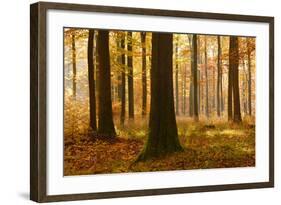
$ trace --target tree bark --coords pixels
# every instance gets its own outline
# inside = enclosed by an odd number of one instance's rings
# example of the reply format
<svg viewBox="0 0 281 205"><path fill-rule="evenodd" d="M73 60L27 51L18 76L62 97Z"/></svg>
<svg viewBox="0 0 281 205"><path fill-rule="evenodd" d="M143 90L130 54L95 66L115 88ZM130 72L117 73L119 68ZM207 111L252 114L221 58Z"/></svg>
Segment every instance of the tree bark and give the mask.
<svg viewBox="0 0 281 205"><path fill-rule="evenodd" d="M124 125L125 121L126 107L126 76L125 53L125 34L123 33L121 41L121 48L122 52L121 59L122 68L121 78L121 110L120 121L121 125Z"/></svg>
<svg viewBox="0 0 281 205"><path fill-rule="evenodd" d="M250 42L249 43L250 39L248 37L247 39L247 49L248 65L248 104L249 114L251 117L252 113L251 98L251 85L252 87L251 82L251 57Z"/></svg>
<svg viewBox="0 0 281 205"><path fill-rule="evenodd" d="M194 112L194 108L193 103L194 102L193 97L194 90L193 89L193 65L194 67L193 60L193 55L194 57L193 52L194 54L192 43L192 36L190 35L188 35L189 44L190 54L190 63L191 71L190 78L189 95L189 116L192 117L193 117Z"/></svg>
<svg viewBox="0 0 281 205"><path fill-rule="evenodd" d="M198 85L197 80L198 82L197 73L197 34L193 34L193 66L193 84L194 104L194 120L197 121L199 120L198 111Z"/></svg>
<svg viewBox="0 0 281 205"><path fill-rule="evenodd" d="M205 55L205 59L204 57L205 61L205 82L206 86L205 84L206 101L205 114L208 119L209 117L209 91L208 76L208 62L207 47L207 40L205 35L205 53L204 51Z"/></svg>
<svg viewBox="0 0 281 205"><path fill-rule="evenodd" d="M147 106L147 82L146 65L146 32L141 32L141 36L142 50L142 116L146 116Z"/></svg>
<svg viewBox="0 0 281 205"><path fill-rule="evenodd" d="M72 84L73 92L73 96L75 99L76 95L76 52L75 33L73 32L75 32L73 29L72 38L72 59L73 75Z"/></svg>
<svg viewBox="0 0 281 205"><path fill-rule="evenodd" d="M218 50L217 68L217 116L220 117L221 113L221 103L220 90L221 82L220 84L221 78L221 49L220 36L217 36Z"/></svg>
<svg viewBox="0 0 281 205"><path fill-rule="evenodd" d="M134 84L133 73L133 61L132 44L132 32L128 32L127 35L127 45L128 53L127 57L128 71L128 101L129 119L134 119L134 87L133 82Z"/></svg>
<svg viewBox="0 0 281 205"><path fill-rule="evenodd" d="M95 71L94 64L94 57L93 53L94 45L94 32L96 32L92 29L89 29L88 42L88 51L87 55L88 65L88 72L89 90L89 98L90 116L90 126L94 132L95 131L97 130L96 121L96 107L95 88L95 79L94 75Z"/></svg>
<svg viewBox="0 0 281 205"><path fill-rule="evenodd" d="M98 128L98 132L101 136L111 138L115 138L116 134L113 121L112 107L111 94L111 79L109 45L109 35L108 31L104 30L100 30L99 32L98 39L98 50L99 56L98 54L99 62L99 78L100 76L99 85L99 110L98 117L99 115Z"/></svg>
<svg viewBox="0 0 281 205"><path fill-rule="evenodd" d="M173 39L172 34L166 33L152 33L152 58L151 81L151 104L149 126L149 134L147 142L145 147L143 151L139 156L138 160L146 160L154 157L158 157L166 154L171 153L182 150L178 137L176 121L173 94L173 60L172 56L173 46L172 41Z"/></svg>
<svg viewBox="0 0 281 205"><path fill-rule="evenodd" d="M178 77L179 79L178 74L178 61L177 63L178 57L178 43L176 40L175 49L175 84L176 98L175 96L176 102L176 115L179 115L179 81Z"/></svg>
<svg viewBox="0 0 281 205"><path fill-rule="evenodd" d="M182 114L185 115L186 113L186 67L184 67L183 70L182 89Z"/></svg>
<svg viewBox="0 0 281 205"><path fill-rule="evenodd" d="M234 109L234 114L233 118L234 122L241 122L240 100L239 87L239 69L238 71L239 65L239 52L238 37L234 36L236 37L231 37L231 44L230 48L232 48L232 56L230 59L230 65L232 66L233 74L233 91Z"/></svg>
<svg viewBox="0 0 281 205"><path fill-rule="evenodd" d="M228 81L228 121L232 121L233 117L233 106L232 108L233 102L232 96L233 94L233 62L235 58L234 56L233 58L233 52L234 48L233 47L234 41L234 37L230 37L229 52L229 64Z"/></svg>

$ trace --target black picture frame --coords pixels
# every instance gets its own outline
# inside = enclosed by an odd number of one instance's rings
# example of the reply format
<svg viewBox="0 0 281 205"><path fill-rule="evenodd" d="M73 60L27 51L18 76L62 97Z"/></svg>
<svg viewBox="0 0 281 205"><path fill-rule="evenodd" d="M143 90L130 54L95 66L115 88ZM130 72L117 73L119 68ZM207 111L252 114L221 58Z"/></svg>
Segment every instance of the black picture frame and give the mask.
<svg viewBox="0 0 281 205"><path fill-rule="evenodd" d="M274 17L257 16L226 14L195 12L134 8L116 7L89 5L41 2L30 5L30 199L37 202L52 202L57 201L80 200L121 197L144 196L151 195L172 194L200 192L245 189L274 187ZM47 110L46 73L46 13L50 9L55 10L76 11L99 12L129 14L177 17L187 18L208 19L254 22L269 23L269 118L269 181L265 182L204 186L169 188L122 191L95 193L60 195L47 195L46 189L47 185L46 148L46 134L47 130L46 121Z"/></svg>

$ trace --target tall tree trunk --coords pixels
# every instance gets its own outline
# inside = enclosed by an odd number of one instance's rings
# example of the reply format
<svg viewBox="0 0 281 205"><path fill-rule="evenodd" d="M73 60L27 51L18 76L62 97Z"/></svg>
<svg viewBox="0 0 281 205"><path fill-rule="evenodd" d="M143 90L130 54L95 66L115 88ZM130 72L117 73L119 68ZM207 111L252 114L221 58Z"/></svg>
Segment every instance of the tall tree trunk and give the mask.
<svg viewBox="0 0 281 205"><path fill-rule="evenodd" d="M213 90L212 95L213 93L212 98L212 113L216 108L216 91L215 87L216 83L215 78L215 67L213 67L212 82L212 92Z"/></svg>
<svg viewBox="0 0 281 205"><path fill-rule="evenodd" d="M186 76L187 78L186 71L186 67L184 67L184 71L183 84L183 113L185 116L186 112Z"/></svg>
<svg viewBox="0 0 281 205"><path fill-rule="evenodd" d="M111 91L111 79L109 45L109 35L108 31L104 30L100 30L99 32L97 44L98 44L98 50L99 56L98 54L99 62L99 78L100 76L99 85L99 110L98 117L99 115L98 128L98 133L102 136L106 137L113 138L116 136L115 128L114 127L112 110Z"/></svg>
<svg viewBox="0 0 281 205"><path fill-rule="evenodd" d="M73 96L75 99L76 95L76 52L75 37L75 30L73 30L72 37L72 59L73 75L72 82Z"/></svg>
<svg viewBox="0 0 281 205"><path fill-rule="evenodd" d="M128 71L128 97L129 115L129 119L134 119L134 87L133 82L134 84L133 73L133 60L132 43L132 32L128 32L127 39L128 44L127 45L128 53L127 57Z"/></svg>
<svg viewBox="0 0 281 205"><path fill-rule="evenodd" d="M193 117L194 113L194 93L193 95L194 91L193 86L193 81L191 76L190 83L189 102L189 116L192 117Z"/></svg>
<svg viewBox="0 0 281 205"><path fill-rule="evenodd" d="M235 37L230 37L229 52L229 64L228 81L228 121L232 121L233 117L233 106L232 108L233 102L233 98L232 100L233 94L233 62L235 57L233 57L233 52L234 48L233 47L234 42L233 38Z"/></svg>
<svg viewBox="0 0 281 205"><path fill-rule="evenodd" d="M96 75L95 82L96 80L95 85L96 103L96 109L98 112L99 108L99 93L100 91L99 86L100 82L99 84L100 79L99 74L99 61L98 44L98 37L99 33L97 30L96 33L94 37L95 39L96 44L95 47L95 73Z"/></svg>
<svg viewBox="0 0 281 205"><path fill-rule="evenodd" d="M251 98L251 57L250 42L249 43L250 39L248 37L247 40L247 49L248 65L248 104L249 114L251 117L252 113Z"/></svg>
<svg viewBox="0 0 281 205"><path fill-rule="evenodd" d="M188 39L190 54L190 67L191 69L190 74L191 72L190 76L190 80L189 93L189 116L192 117L193 117L194 112L194 108L193 103L194 102L193 97L194 90L193 89L193 64L194 66L193 61L193 55L194 57L193 52L194 54L192 43L192 35L188 35Z"/></svg>
<svg viewBox="0 0 281 205"><path fill-rule="evenodd" d="M221 112L221 102L220 91L221 71L221 49L220 36L217 36L218 49L217 68L217 115L219 118L221 114L220 110Z"/></svg>
<svg viewBox="0 0 281 205"><path fill-rule="evenodd" d="M95 89L95 79L94 75L95 71L94 64L94 57L93 53L94 45L94 32L96 32L92 29L89 29L88 42L88 51L87 55L88 63L88 72L89 90L89 98L90 116L90 126L94 132L95 131L97 130L96 121L96 108Z"/></svg>
<svg viewBox="0 0 281 205"><path fill-rule="evenodd" d="M126 76L125 53L125 33L123 33L121 41L121 49L122 53L121 58L121 66L122 64L121 73L121 110L120 121L121 125L124 125L125 120L126 108Z"/></svg>
<svg viewBox="0 0 281 205"><path fill-rule="evenodd" d="M208 62L207 47L207 39L206 39L207 37L205 36L205 53L204 51L205 55L204 57L205 63L205 81L206 85L205 85L206 101L205 114L208 119L209 117L209 91L208 76Z"/></svg>
<svg viewBox="0 0 281 205"><path fill-rule="evenodd" d="M197 78L198 92L197 97L198 95L198 117L200 114L200 96L201 92L200 87L200 82L201 74L199 69L197 72Z"/></svg>
<svg viewBox="0 0 281 205"><path fill-rule="evenodd" d="M175 87L176 94L176 98L175 96L176 102L176 115L179 115L179 85L178 68L179 70L178 65L178 61L177 63L178 57L178 41L176 41L175 50L175 79L176 89Z"/></svg>
<svg viewBox="0 0 281 205"><path fill-rule="evenodd" d="M121 54L121 43L120 38L122 38L119 33L118 33L116 41L116 46L117 50L116 48L117 54L116 60L117 62L119 67L119 71L117 71L117 84L116 89L119 103L120 101L121 103L122 93L122 66L121 68L122 62L122 58L120 52Z"/></svg>
<svg viewBox="0 0 281 205"><path fill-rule="evenodd" d="M146 160L151 158L160 156L182 150L178 137L175 113L173 94L173 60L172 56L173 48L172 40L173 40L172 34L164 33L152 33L152 58L151 81L151 104L149 126L149 135L147 140L146 145L138 160Z"/></svg>
<svg viewBox="0 0 281 205"><path fill-rule="evenodd" d="M236 37L231 37L231 40L230 47L232 51L231 53L232 53L230 60L230 65L232 66L233 74L233 91L234 109L234 114L233 118L234 122L241 122L240 100L239 87L239 52L238 37L234 36Z"/></svg>
<svg viewBox="0 0 281 205"><path fill-rule="evenodd" d="M243 109L245 116L248 112L247 95L247 86L248 80L246 68L246 64L245 59L242 59L243 69L243 75L244 73L243 77L242 88L243 91L242 96L242 101Z"/></svg>
<svg viewBox="0 0 281 205"><path fill-rule="evenodd" d="M146 67L146 32L141 32L141 36L142 50L142 116L146 116L147 106L147 84Z"/></svg>
<svg viewBox="0 0 281 205"><path fill-rule="evenodd" d="M222 68L221 70L220 85L220 89L221 103L221 112L224 112L224 100L223 89L222 84L223 86L222 80L223 82L222 75Z"/></svg>
<svg viewBox="0 0 281 205"><path fill-rule="evenodd" d="M198 85L197 80L198 82L197 73L197 34L193 34L193 66L193 82L194 98L194 117L195 121L197 121L199 120L198 111Z"/></svg>

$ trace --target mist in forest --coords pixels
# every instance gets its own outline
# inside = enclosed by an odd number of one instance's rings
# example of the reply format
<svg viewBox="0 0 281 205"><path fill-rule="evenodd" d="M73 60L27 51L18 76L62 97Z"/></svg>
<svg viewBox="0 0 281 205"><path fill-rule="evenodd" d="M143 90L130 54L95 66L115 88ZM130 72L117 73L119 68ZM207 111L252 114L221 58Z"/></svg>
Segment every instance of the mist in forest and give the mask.
<svg viewBox="0 0 281 205"><path fill-rule="evenodd" d="M255 113L256 39L252 37L144 32L65 28L64 33L64 175L77 175L109 173L159 171L237 167L248 167L255 166Z"/></svg>

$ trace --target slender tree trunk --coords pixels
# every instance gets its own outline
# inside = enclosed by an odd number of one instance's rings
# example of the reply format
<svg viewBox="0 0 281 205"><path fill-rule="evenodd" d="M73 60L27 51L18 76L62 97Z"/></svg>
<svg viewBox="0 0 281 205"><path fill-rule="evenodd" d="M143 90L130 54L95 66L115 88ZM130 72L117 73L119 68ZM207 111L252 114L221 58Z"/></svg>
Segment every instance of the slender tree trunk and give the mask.
<svg viewBox="0 0 281 205"><path fill-rule="evenodd" d="M223 86L222 80L223 82L222 75L223 77L222 72L222 68L221 70L220 85L220 89L221 103L221 112L224 112L224 100L223 89L222 84Z"/></svg>
<svg viewBox="0 0 281 205"><path fill-rule="evenodd" d="M201 74L199 69L197 72L197 78L198 92L197 97L198 95L198 117L200 114L200 96L201 92L200 87L200 82Z"/></svg>
<svg viewBox="0 0 281 205"><path fill-rule="evenodd" d="M251 98L251 74L252 76L251 71L251 53L249 44L249 40L247 37L247 49L248 65L248 104L249 114L251 117L252 113Z"/></svg>
<svg viewBox="0 0 281 205"><path fill-rule="evenodd" d="M189 116L192 117L193 117L194 113L194 94L193 83L192 76L190 82L190 86L189 101Z"/></svg>
<svg viewBox="0 0 281 205"><path fill-rule="evenodd" d="M182 150L178 137L175 113L173 94L173 60L172 56L173 46L172 41L173 39L172 34L164 33L152 33L152 58L151 81L151 104L149 126L149 134L147 142L145 148L137 160L146 160L154 157L158 157L166 154L171 153Z"/></svg>
<svg viewBox="0 0 281 205"><path fill-rule="evenodd" d="M215 78L215 67L213 67L212 82L212 92L213 90L212 95L213 93L212 98L212 113L216 108L216 91L215 87L216 83Z"/></svg>
<svg viewBox="0 0 281 205"><path fill-rule="evenodd" d="M198 111L198 85L197 80L198 82L197 73L197 34L193 34L193 66L193 82L194 98L194 117L195 121L197 121L199 120Z"/></svg>
<svg viewBox="0 0 281 205"><path fill-rule="evenodd" d="M117 57L116 62L117 60L118 64L120 70L118 71L117 72L117 87L116 85L117 90L115 91L117 91L118 101L121 102L122 94L122 69L121 64L122 66L121 44L120 38L122 38L118 32L118 36L116 40L117 53Z"/></svg>
<svg viewBox="0 0 281 205"><path fill-rule="evenodd" d="M207 40L205 35L205 59L204 57L205 63L205 81L206 85L205 85L206 101L205 114L208 119L209 117L209 90L208 75L208 62L207 47Z"/></svg>
<svg viewBox="0 0 281 205"><path fill-rule="evenodd" d="M229 54L229 64L228 81L228 121L232 121L233 117L233 106L232 108L233 102L232 96L233 94L233 60L234 62L233 52L234 48L233 47L234 42L233 41L233 37L230 37Z"/></svg>
<svg viewBox="0 0 281 205"><path fill-rule="evenodd" d="M95 71L94 66L94 57L93 53L94 45L94 33L95 31L91 29L89 29L88 44L88 51L87 55L88 63L88 72L89 90L89 98L90 116L90 126L94 132L95 131L97 130L96 121L96 108L95 89L95 79L94 75Z"/></svg>
<svg viewBox="0 0 281 205"><path fill-rule="evenodd" d="M125 53L125 33L123 33L121 41L121 49L122 53L121 58L121 63L122 67L121 74L121 110L120 121L121 125L124 125L125 120L126 108L126 76Z"/></svg>
<svg viewBox="0 0 281 205"><path fill-rule="evenodd" d="M221 102L220 91L221 71L221 49L220 36L217 36L218 47L218 51L217 68L217 116L220 117L221 113L220 111L221 107Z"/></svg>
<svg viewBox="0 0 281 205"><path fill-rule="evenodd" d="M76 47L75 43L76 45L75 38L75 34L74 32L76 31L73 31L72 36L72 59L73 75L72 83L73 93L73 97L76 98L76 71L77 73L76 68Z"/></svg>
<svg viewBox="0 0 281 205"><path fill-rule="evenodd" d="M185 115L186 111L186 69L184 66L182 76L182 114Z"/></svg>
<svg viewBox="0 0 281 205"><path fill-rule="evenodd" d="M175 79L176 89L175 87L176 93L176 115L179 115L179 84L178 69L179 71L178 65L178 61L177 63L178 57L178 41L176 41L175 50L175 62L176 60L175 65Z"/></svg>
<svg viewBox="0 0 281 205"><path fill-rule="evenodd" d="M100 76L99 85L99 110L98 133L102 136L112 138L116 136L115 128L114 127L112 110L111 91L111 76L110 65L109 42L109 32L105 30L101 30L99 31L98 40L98 50L99 56L98 54L99 62L99 78Z"/></svg>
<svg viewBox="0 0 281 205"><path fill-rule="evenodd" d="M142 50L142 116L146 116L147 106L147 85L146 68L146 32L141 32L141 36Z"/></svg>
<svg viewBox="0 0 281 205"><path fill-rule="evenodd" d="M190 60L191 64L190 63L191 71L190 79L189 94L189 116L192 117L193 117L194 111L194 105L193 101L194 103L193 97L194 99L193 95L194 91L193 86L193 69L194 71L193 66L194 66L193 62L193 58L194 54L192 53L194 53L192 43L192 36L188 35L189 44L190 54L191 52L190 56Z"/></svg>
<svg viewBox="0 0 281 205"><path fill-rule="evenodd" d="M243 75L244 73L243 78L244 76L242 85L243 95L242 93L243 99L242 97L243 110L245 115L248 114L248 110L247 106L248 106L247 102L248 104L247 99L247 87L248 79L246 69L246 64L244 59L242 59L243 65Z"/></svg>
<svg viewBox="0 0 281 205"><path fill-rule="evenodd" d="M99 33L97 30L96 33L94 37L95 39L96 44L95 47L95 73L96 75L95 82L96 80L95 85L96 103L96 111L100 110L99 109L99 83L100 85L99 81L100 77L99 76L99 61L98 44L98 37Z"/></svg>
<svg viewBox="0 0 281 205"><path fill-rule="evenodd" d="M231 37L231 44L230 48L232 48L232 56L230 59L230 63L232 67L233 73L233 91L234 109L234 114L233 118L234 122L241 122L240 100L239 87L239 68L238 70L239 64L239 52L238 37Z"/></svg>
<svg viewBox="0 0 281 205"><path fill-rule="evenodd" d="M134 84L133 73L133 60L132 43L132 32L128 32L127 39L128 44L127 45L128 53L127 57L128 71L128 103L129 109L128 107L129 113L129 119L134 119L134 87L133 82Z"/></svg>

